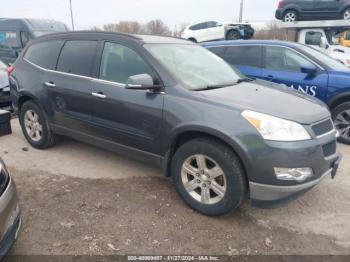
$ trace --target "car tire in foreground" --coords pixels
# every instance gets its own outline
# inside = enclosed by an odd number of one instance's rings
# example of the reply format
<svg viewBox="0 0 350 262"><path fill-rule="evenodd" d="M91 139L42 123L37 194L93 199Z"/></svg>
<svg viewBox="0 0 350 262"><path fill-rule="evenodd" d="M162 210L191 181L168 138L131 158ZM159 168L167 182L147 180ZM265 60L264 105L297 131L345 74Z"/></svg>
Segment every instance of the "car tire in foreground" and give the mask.
<svg viewBox="0 0 350 262"><path fill-rule="evenodd" d="M298 13L296 11L292 10L288 10L284 13L283 18L283 22L294 22L298 21Z"/></svg>
<svg viewBox="0 0 350 262"><path fill-rule="evenodd" d="M346 102L339 105L332 110L332 116L334 123L335 127L339 133L340 137L339 135L338 141L345 144L349 144L350 146L350 102Z"/></svg>
<svg viewBox="0 0 350 262"><path fill-rule="evenodd" d="M210 216L216 216L223 215L240 206L245 196L246 190L246 181L243 167L237 155L226 145L214 139L208 138L199 138L190 141L182 145L176 152L173 158L171 168L173 181L178 192L182 199L193 209L203 214Z"/></svg>
<svg viewBox="0 0 350 262"><path fill-rule="evenodd" d="M32 101L26 101L22 106L20 110L19 117L20 124L24 135L29 144L36 148L40 149L44 149L52 146L55 144L57 137L52 132L49 127L48 122L44 113L39 107L39 106Z"/></svg>

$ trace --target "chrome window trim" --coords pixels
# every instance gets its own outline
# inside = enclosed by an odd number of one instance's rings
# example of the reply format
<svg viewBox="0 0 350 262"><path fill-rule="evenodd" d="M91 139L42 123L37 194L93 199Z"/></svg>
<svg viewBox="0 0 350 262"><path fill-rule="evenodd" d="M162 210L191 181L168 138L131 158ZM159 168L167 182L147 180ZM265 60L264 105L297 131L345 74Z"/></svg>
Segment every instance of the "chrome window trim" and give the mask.
<svg viewBox="0 0 350 262"><path fill-rule="evenodd" d="M32 62L25 58L22 59L24 60L30 64L43 71L48 72L60 74L70 76L81 78L89 80L96 82L106 83L107 84L111 84L115 86L121 87L125 87L127 85L122 83L105 80L97 78L85 76L69 73L44 68Z"/></svg>
<svg viewBox="0 0 350 262"><path fill-rule="evenodd" d="M207 46L208 50L209 49L212 47L237 47L244 46L242 47L250 46L254 46L267 47L265 46L274 47L279 47L286 48L300 55L313 64L320 69L324 71L326 70L323 67L300 52L290 47L285 46L281 45L265 44L240 44L238 45L223 45ZM261 67L264 68L266 67Z"/></svg>

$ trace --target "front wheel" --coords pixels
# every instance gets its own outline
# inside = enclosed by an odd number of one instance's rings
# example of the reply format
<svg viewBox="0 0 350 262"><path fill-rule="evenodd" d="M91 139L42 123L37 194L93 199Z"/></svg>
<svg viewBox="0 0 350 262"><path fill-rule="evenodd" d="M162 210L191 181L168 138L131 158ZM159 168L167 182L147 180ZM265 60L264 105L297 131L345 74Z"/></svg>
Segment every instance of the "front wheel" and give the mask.
<svg viewBox="0 0 350 262"><path fill-rule="evenodd" d="M238 31L234 30L230 30L227 34L226 36L226 40L239 40L241 37Z"/></svg>
<svg viewBox="0 0 350 262"><path fill-rule="evenodd" d="M246 189L246 183L244 171L239 159L233 151L226 145L213 139L199 138L186 143L177 150L172 161L172 175L173 181L178 192L182 199L193 209L203 214L210 216L217 216L225 214L240 206L245 195Z"/></svg>
<svg viewBox="0 0 350 262"><path fill-rule="evenodd" d="M346 103L341 104L336 107L332 110L332 116L334 123L335 127L337 130L339 134L338 141L345 144L349 144L350 146L350 102L346 102Z"/></svg>
<svg viewBox="0 0 350 262"><path fill-rule="evenodd" d="M347 8L343 13L342 18L345 20L350 20L350 8Z"/></svg>
<svg viewBox="0 0 350 262"><path fill-rule="evenodd" d="M40 149L44 149L49 147L53 145L56 141L56 136L52 132L49 127L48 122L44 114L37 104L32 101L26 101L22 106L20 110L19 117L20 124L24 135L29 144L34 147Z"/></svg>

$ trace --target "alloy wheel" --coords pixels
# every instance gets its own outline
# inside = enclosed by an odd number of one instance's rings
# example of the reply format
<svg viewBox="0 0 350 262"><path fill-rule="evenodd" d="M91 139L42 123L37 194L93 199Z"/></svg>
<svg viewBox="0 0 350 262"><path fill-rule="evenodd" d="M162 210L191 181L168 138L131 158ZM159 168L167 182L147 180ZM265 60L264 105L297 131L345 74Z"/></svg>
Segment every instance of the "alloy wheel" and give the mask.
<svg viewBox="0 0 350 262"><path fill-rule="evenodd" d="M222 169L216 161L205 155L193 155L186 159L182 165L181 174L181 178L185 189L190 196L197 201L203 204L210 205L215 204L221 201L224 197L226 192L227 186L225 175Z"/></svg>
<svg viewBox="0 0 350 262"><path fill-rule="evenodd" d="M292 22L296 21L296 17L297 18L295 13L293 12L288 12L284 17L284 22Z"/></svg>
<svg viewBox="0 0 350 262"><path fill-rule="evenodd" d="M41 140L43 133L43 128L39 121L39 116L36 112L32 110L29 110L25 113L24 118L24 123L26 131L28 135L33 141L37 142Z"/></svg>
<svg viewBox="0 0 350 262"><path fill-rule="evenodd" d="M350 18L350 9L348 10L346 10L343 15L344 20L349 20Z"/></svg>
<svg viewBox="0 0 350 262"><path fill-rule="evenodd" d="M334 124L341 137L348 140L350 139L350 110L345 110L337 115L334 121Z"/></svg>

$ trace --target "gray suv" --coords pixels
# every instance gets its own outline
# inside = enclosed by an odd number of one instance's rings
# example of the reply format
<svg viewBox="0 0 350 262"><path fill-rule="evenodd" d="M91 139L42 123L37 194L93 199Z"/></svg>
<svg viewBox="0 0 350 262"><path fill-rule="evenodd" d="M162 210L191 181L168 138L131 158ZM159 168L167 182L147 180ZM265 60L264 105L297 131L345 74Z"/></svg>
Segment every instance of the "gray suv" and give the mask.
<svg viewBox="0 0 350 262"><path fill-rule="evenodd" d="M285 22L292 22L306 20L318 20L335 19L339 19L350 20L350 0L280 0L278 6L276 13L276 18Z"/></svg>
<svg viewBox="0 0 350 262"><path fill-rule="evenodd" d="M10 78L11 91L14 107L19 112L19 120L25 137L32 146L41 149L53 146L60 134L162 166L165 176L171 176L180 195L187 204L196 210L207 215L222 215L239 206L248 192L253 203L263 205L275 205L290 199L310 189L326 177L335 176L340 158L336 148L336 136L329 110L322 102L268 82L246 78L221 59L205 49L188 41L169 37L143 36L98 32L73 32L42 37L31 42L15 63Z"/></svg>

